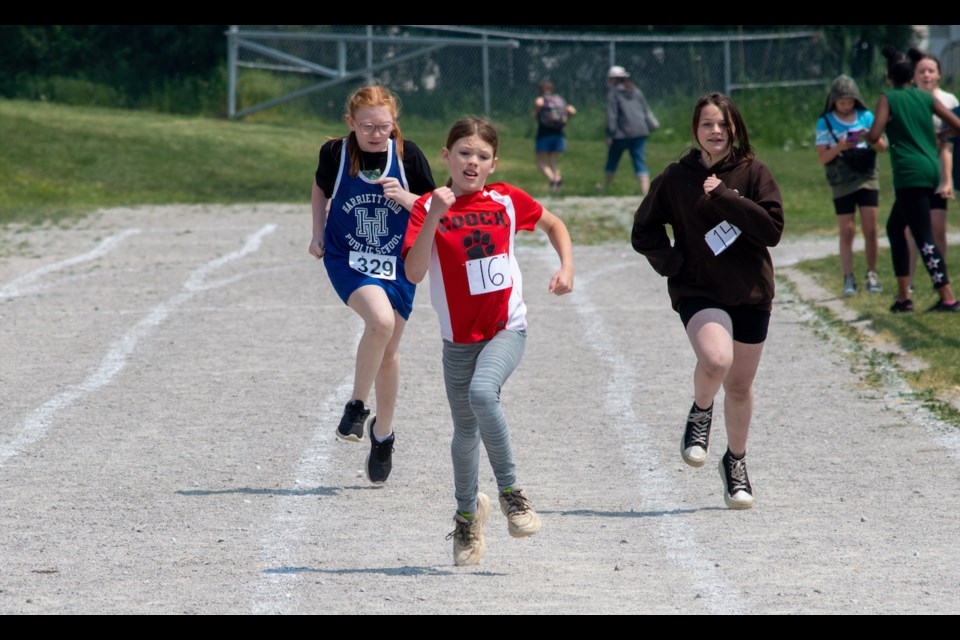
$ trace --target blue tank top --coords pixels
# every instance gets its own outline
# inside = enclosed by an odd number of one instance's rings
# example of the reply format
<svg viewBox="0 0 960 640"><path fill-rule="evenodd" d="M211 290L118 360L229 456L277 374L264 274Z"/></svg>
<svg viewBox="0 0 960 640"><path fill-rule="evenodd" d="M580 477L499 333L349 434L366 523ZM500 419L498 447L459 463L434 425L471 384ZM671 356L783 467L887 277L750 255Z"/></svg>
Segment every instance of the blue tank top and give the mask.
<svg viewBox="0 0 960 640"><path fill-rule="evenodd" d="M336 258L348 259L350 252L397 256L398 274L406 280L400 255L410 212L396 202L385 197L382 186L360 173L354 177L349 176L349 163L346 140L342 146L339 171L333 192L325 229L325 244L327 255ZM396 156L395 140L391 138L388 145L386 165L380 177L393 177L398 179L405 190L409 190L402 163Z"/></svg>

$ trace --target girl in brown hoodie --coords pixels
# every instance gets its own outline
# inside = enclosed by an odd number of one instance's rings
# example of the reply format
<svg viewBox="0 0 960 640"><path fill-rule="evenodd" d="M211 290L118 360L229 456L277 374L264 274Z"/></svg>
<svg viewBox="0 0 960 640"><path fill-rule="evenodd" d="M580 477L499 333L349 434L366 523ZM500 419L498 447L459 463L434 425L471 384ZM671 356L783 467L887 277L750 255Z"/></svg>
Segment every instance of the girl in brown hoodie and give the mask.
<svg viewBox="0 0 960 640"><path fill-rule="evenodd" d="M694 376L694 398L681 441L681 456L686 463L697 468L706 463L714 398L722 385L725 391L724 412L728 449L719 463L726 505L737 510L751 508L755 499L745 466L746 443L753 407L753 383L767 333L774 292L773 265L768 249L779 242L785 221L779 187L767 167L755 158L741 114L730 98L717 92L699 98L693 113L692 134L700 149L692 149L678 162L672 164L658 176L636 212L631 243L667 281L673 308L679 313L697 360ZM671 225L674 241L672 245L664 225Z"/></svg>

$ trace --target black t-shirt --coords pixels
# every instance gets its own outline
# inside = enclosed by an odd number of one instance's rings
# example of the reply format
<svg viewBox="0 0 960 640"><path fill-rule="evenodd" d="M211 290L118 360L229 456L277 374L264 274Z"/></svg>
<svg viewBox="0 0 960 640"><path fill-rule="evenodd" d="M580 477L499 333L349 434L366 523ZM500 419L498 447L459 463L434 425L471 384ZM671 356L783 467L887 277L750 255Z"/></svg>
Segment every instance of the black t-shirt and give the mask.
<svg viewBox="0 0 960 640"><path fill-rule="evenodd" d="M403 166L410 192L419 196L434 190L436 186L429 164L419 147L409 140L405 139L403 145ZM315 177L316 183L327 198L331 198L338 174L343 138L327 141L320 149L318 166ZM365 170L386 169L387 151L370 153L361 151L362 158L361 167Z"/></svg>

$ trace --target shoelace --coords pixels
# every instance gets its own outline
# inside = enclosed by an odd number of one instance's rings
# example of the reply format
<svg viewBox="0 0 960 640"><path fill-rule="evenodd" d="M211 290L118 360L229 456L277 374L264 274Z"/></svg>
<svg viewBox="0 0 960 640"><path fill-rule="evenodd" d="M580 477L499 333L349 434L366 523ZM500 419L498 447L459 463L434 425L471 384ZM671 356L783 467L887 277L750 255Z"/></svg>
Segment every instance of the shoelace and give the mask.
<svg viewBox="0 0 960 640"><path fill-rule="evenodd" d="M393 445L393 440L382 442L377 442L375 438L374 439L375 443L374 454L380 462L384 461L394 452Z"/></svg>
<svg viewBox="0 0 960 640"><path fill-rule="evenodd" d="M472 527L472 522L466 522L457 519L455 529L446 535L445 539L449 540L456 537L462 546L467 546L475 537Z"/></svg>
<svg viewBox="0 0 960 640"><path fill-rule="evenodd" d="M502 494L508 504L508 511L511 513L526 511L530 509L530 501L518 490L514 490Z"/></svg>
<svg viewBox="0 0 960 640"><path fill-rule="evenodd" d="M728 461L729 476L732 482L728 492L732 495L739 491L745 491L750 492L750 487L747 478L745 464L743 460L737 460L730 457Z"/></svg>
<svg viewBox="0 0 960 640"><path fill-rule="evenodd" d="M707 438L712 421L712 412L708 411L692 411L688 417L688 422L692 424L692 428L688 431L687 447L697 445L706 448L707 444Z"/></svg>

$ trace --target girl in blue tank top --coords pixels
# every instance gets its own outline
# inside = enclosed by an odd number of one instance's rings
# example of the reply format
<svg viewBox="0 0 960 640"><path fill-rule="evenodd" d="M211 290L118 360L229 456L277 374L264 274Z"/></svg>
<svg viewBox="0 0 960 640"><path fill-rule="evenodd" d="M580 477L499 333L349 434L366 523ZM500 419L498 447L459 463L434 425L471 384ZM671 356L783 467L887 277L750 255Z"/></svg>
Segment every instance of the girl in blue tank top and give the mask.
<svg viewBox="0 0 960 640"><path fill-rule="evenodd" d="M365 467L367 477L373 483L384 483L391 472L394 441L393 422L399 386L399 343L411 310L416 287L407 279L400 253L412 205L420 195L436 188L428 164L418 147L402 137L397 121L399 113L395 96L383 87L372 85L357 90L347 102L345 119L350 131L347 137L330 140L322 146L312 192L313 233L308 252L323 262L332 285L342 301L363 319L365 328L357 349L353 392L335 433L340 439L361 442L369 430L371 445ZM376 416L367 405L375 383L378 406Z"/></svg>

